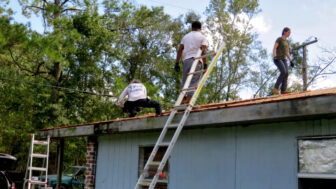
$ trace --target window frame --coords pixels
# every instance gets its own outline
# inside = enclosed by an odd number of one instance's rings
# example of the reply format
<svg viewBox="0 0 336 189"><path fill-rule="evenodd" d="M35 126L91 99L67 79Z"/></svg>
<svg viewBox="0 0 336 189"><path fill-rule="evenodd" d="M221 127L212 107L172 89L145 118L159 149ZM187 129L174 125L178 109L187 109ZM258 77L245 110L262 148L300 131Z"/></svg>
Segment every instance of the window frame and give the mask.
<svg viewBox="0 0 336 189"><path fill-rule="evenodd" d="M150 155L155 145L139 145L138 148L139 152L138 157L138 179L140 176L142 171L143 171L145 164L148 161L146 160L145 159L145 153L146 148L150 148L148 151ZM157 183L159 183L165 185L164 187L168 189L169 179L169 172L170 168L169 157L168 159L164 169L167 173L166 175L166 179L159 179ZM167 149L167 147L160 147L162 150L162 148L166 149L164 151L168 150ZM159 151L158 152L159 154ZM163 154L164 156L164 153Z"/></svg>
<svg viewBox="0 0 336 189"><path fill-rule="evenodd" d="M299 180L302 179L331 179L336 180L336 171L334 174L328 173L302 173L300 169L300 150L299 141L310 140L325 140L336 139L336 135L321 135L317 136L305 136L297 137L297 172L297 176ZM336 160L336 157L335 158Z"/></svg>

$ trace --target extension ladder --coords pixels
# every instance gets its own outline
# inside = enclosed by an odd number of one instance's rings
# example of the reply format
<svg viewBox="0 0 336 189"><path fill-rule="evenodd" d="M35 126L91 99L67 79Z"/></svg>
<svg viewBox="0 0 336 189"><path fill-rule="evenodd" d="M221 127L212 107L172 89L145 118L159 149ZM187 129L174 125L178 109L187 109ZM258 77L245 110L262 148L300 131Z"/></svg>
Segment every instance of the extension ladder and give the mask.
<svg viewBox="0 0 336 189"><path fill-rule="evenodd" d="M159 177L163 177L164 176L162 172L168 159L177 140L182 129L203 86L208 77L215 65L220 56L225 48L225 44L223 44L216 53L201 56L201 51L200 49L197 56L194 60L193 64L187 77L186 81L174 106L172 109L170 114L156 143L152 151L136 184L135 189L141 189L142 186L147 187L150 189L154 189L155 185L159 181ZM202 58L206 57L206 56L214 55L213 59L209 65L207 70L195 71L198 61L202 61ZM197 87L189 87L193 74L199 74L203 72L203 77L199 81ZM168 147L161 161L153 161L155 156L156 156L157 152L160 147ZM189 91L195 91L189 103L187 104L181 104L183 99ZM164 140L168 129L176 129L174 133L172 138L168 142ZM149 176L148 171L150 167L157 167L157 171L152 179L144 179ZM178 111L183 111L183 115L177 123L173 123L173 119L177 116Z"/></svg>
<svg viewBox="0 0 336 189"><path fill-rule="evenodd" d="M44 185L44 188L47 189L48 181L48 164L49 154L50 136L48 136L46 141L43 141L35 140L35 135L31 133L31 143L30 150L28 158L27 166L23 188L25 188L25 187L28 182L28 189L32 189L32 185ZM43 146L45 147L41 147L45 149L45 153L37 153L33 150L35 145L39 145ZM36 159L42 159L43 163L42 167L35 166L32 164L36 164L37 162L33 163L35 158ZM36 172L40 172L39 177L37 176L33 176L33 171Z"/></svg>

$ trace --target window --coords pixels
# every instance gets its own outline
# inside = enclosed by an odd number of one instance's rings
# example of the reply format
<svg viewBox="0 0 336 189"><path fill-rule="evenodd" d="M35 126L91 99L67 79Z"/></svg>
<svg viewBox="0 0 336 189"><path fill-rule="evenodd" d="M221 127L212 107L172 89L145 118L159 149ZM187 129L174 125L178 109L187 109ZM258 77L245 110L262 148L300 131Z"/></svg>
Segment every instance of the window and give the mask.
<svg viewBox="0 0 336 189"><path fill-rule="evenodd" d="M153 149L153 146L147 146L145 147L140 147L139 150L139 161L138 176L140 176L141 172L142 172L147 161ZM168 160L163 170L163 173L164 177L159 179L155 187L155 189L167 189L168 183L168 178L169 168L168 170L169 164L169 160ZM154 159L154 161L161 161L167 149L167 147L160 147ZM152 179L155 174L158 166L151 166L149 170L149 176L146 178L144 179ZM149 187L145 187L143 188L147 188Z"/></svg>
<svg viewBox="0 0 336 189"><path fill-rule="evenodd" d="M299 151L298 149L299 167L299 171L298 175L299 181L299 189L334 189L336 184L336 137L315 137L313 138L298 139L298 143Z"/></svg>

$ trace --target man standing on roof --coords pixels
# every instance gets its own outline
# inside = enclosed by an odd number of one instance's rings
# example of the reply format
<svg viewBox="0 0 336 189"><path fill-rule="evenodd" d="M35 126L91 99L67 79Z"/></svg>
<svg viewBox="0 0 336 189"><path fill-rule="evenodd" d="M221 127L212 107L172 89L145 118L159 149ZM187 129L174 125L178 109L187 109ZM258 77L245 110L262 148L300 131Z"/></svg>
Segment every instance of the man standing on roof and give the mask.
<svg viewBox="0 0 336 189"><path fill-rule="evenodd" d="M202 51L202 55L205 55L206 53L207 48L208 44L206 37L201 33L202 26L200 22L195 20L192 24L192 31L187 34L182 38L177 55L175 66L175 69L178 73L180 70L179 62L182 56L182 51L183 53L183 68L182 89L184 85L187 77L187 75L190 71L191 68L194 61L193 58L195 58L197 55L198 50L201 49ZM190 83L190 88L195 87L198 83L201 76L201 73L197 74L194 74ZM188 103L190 100L194 92L188 92L185 96L184 103ZM199 60L196 68L195 71L200 71L202 68L202 64ZM208 68L207 67L206 58L203 58L204 69Z"/></svg>
<svg viewBox="0 0 336 189"><path fill-rule="evenodd" d="M158 116L162 114L161 105L157 102L148 98L146 89L144 85L138 81L137 80L133 80L124 90L120 96L118 102L118 103L122 108L122 104L125 97L128 96L128 97L127 101L123 104L123 112L127 112L130 114L129 117L134 117L141 106L142 107L155 108L156 112L156 116Z"/></svg>
<svg viewBox="0 0 336 189"><path fill-rule="evenodd" d="M285 27L282 32L282 37L277 38L277 39L274 46L273 53L273 59L275 64L278 68L280 72L280 74L275 84L273 91L274 94L277 95L279 94L279 89L281 83L281 94L285 94L290 93L285 89L287 89L288 71L288 67L286 59L286 55L290 62L290 67L294 67L289 51L289 42L287 39L290 35L291 34L291 30L287 27Z"/></svg>

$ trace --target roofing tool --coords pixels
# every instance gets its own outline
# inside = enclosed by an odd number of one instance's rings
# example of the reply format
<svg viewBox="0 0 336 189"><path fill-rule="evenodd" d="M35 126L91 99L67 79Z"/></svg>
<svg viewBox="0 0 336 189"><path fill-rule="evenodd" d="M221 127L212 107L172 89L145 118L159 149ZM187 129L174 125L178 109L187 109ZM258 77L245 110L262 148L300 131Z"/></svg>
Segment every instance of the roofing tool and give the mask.
<svg viewBox="0 0 336 189"><path fill-rule="evenodd" d="M225 47L225 44L223 44L216 53L207 54L206 56L201 56L202 51L200 49L198 52L197 57L193 58L193 63L189 73L187 74L187 78L185 83L176 102L172 109L170 114L152 151L136 184L134 189L140 189L144 186L150 189L154 189L155 185L159 182L163 182L163 179L166 175L162 172L171 154L172 150L189 115L199 95L202 88L214 67L217 61L221 55ZM206 70L195 71L198 63L200 60L202 63L202 58L207 56L214 56L210 64ZM160 147L168 147L161 161L153 161ZM190 85L192 78L194 74L203 74L196 87L190 87ZM186 97L187 92L191 92L192 90L194 93L189 103L187 104L182 104L183 99ZM168 129L175 129L175 131L172 138L166 140L166 136ZM149 178L149 168L153 169L153 167L157 168L155 174L153 178ZM176 115L181 115L183 113L182 117Z"/></svg>

